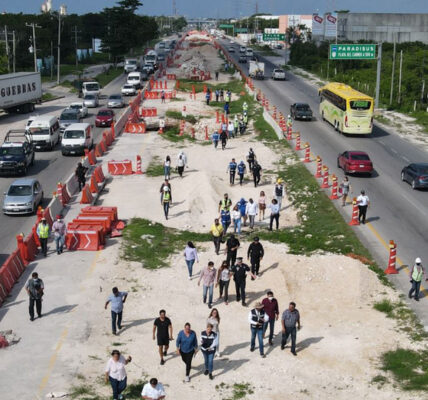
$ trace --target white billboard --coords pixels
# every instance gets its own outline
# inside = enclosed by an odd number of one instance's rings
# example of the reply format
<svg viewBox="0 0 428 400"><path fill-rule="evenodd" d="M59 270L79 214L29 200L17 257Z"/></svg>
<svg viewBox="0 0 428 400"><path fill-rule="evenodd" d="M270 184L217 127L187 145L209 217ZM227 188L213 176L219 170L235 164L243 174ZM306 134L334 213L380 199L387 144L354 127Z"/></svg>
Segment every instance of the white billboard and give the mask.
<svg viewBox="0 0 428 400"><path fill-rule="evenodd" d="M312 36L323 36L324 32L324 19L320 16L316 14L314 14L312 18Z"/></svg>
<svg viewBox="0 0 428 400"><path fill-rule="evenodd" d="M337 29L337 15L335 14L326 14L325 17L325 37L327 38L331 38L336 37Z"/></svg>

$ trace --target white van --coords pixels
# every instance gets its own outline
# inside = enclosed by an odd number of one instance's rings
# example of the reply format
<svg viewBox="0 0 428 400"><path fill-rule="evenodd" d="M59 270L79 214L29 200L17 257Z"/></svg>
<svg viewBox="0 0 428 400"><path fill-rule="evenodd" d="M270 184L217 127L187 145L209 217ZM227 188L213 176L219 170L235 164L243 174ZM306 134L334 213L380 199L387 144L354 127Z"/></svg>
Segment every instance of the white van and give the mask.
<svg viewBox="0 0 428 400"><path fill-rule="evenodd" d="M246 50L246 56L248 56L252 57L254 55L253 50L254 49L248 48Z"/></svg>
<svg viewBox="0 0 428 400"><path fill-rule="evenodd" d="M62 155L80 155L84 154L84 149L91 149L93 146L93 134L91 125L87 123L76 123L68 126L64 131L61 143L61 149Z"/></svg>
<svg viewBox="0 0 428 400"><path fill-rule="evenodd" d="M101 91L101 87L99 83L95 81L90 81L92 82L83 82L82 86L82 90L83 96L86 96L88 94L92 94L97 96L100 97Z"/></svg>
<svg viewBox="0 0 428 400"><path fill-rule="evenodd" d="M132 72L128 74L127 80L127 84L131 84L132 85L138 89L143 85L143 78L141 73L139 72Z"/></svg>
<svg viewBox="0 0 428 400"><path fill-rule="evenodd" d="M41 116L37 116L31 123L28 128L29 133L32 135L32 138L35 149L46 149L51 150L59 143L60 139L60 127L58 119L56 116L48 115Z"/></svg>

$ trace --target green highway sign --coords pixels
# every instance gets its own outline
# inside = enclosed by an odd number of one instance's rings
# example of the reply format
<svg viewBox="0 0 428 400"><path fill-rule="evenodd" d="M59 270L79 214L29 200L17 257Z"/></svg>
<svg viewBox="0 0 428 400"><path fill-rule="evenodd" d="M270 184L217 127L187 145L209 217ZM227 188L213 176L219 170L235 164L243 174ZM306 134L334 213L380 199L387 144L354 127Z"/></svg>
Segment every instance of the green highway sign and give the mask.
<svg viewBox="0 0 428 400"><path fill-rule="evenodd" d="M234 25L233 24L220 24L219 27L221 29L225 29L232 28L230 29L234 28Z"/></svg>
<svg viewBox="0 0 428 400"><path fill-rule="evenodd" d="M330 44L329 59L333 60L354 59L376 59L376 44Z"/></svg>
<svg viewBox="0 0 428 400"><path fill-rule="evenodd" d="M248 33L248 29L246 28L236 28L235 31L235 33Z"/></svg>
<svg viewBox="0 0 428 400"><path fill-rule="evenodd" d="M263 41L285 41L285 34L281 33L264 33L263 36Z"/></svg>

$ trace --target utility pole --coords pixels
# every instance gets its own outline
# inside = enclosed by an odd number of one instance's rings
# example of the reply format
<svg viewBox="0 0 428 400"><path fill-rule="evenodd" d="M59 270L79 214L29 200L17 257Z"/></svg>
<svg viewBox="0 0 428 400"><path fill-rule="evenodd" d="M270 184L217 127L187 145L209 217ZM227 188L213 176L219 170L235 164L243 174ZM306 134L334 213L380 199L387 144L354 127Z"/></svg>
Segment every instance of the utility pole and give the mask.
<svg viewBox="0 0 428 400"><path fill-rule="evenodd" d="M378 49L377 68L376 86L375 95L375 108L378 108L379 106L380 85L381 71L382 48L382 43L378 43Z"/></svg>
<svg viewBox="0 0 428 400"><path fill-rule="evenodd" d="M13 64L13 73L17 72L16 71L16 46L15 29L12 33L13 40L12 44Z"/></svg>
<svg viewBox="0 0 428 400"><path fill-rule="evenodd" d="M395 69L396 57L396 43L395 36L394 34L393 51L392 72L391 80L390 99L389 103L391 106L393 98L394 80Z"/></svg>
<svg viewBox="0 0 428 400"><path fill-rule="evenodd" d="M398 103L401 104L401 92L402 74L402 68L403 56L403 52L401 49L400 54L400 61L399 78L398 96Z"/></svg>
<svg viewBox="0 0 428 400"><path fill-rule="evenodd" d="M6 24L4 28L5 40L5 47L7 59L7 65L8 71L10 74L10 59L9 61L10 56L8 40L8 35L7 28Z"/></svg>
<svg viewBox="0 0 428 400"><path fill-rule="evenodd" d="M60 56L61 36L61 16L65 16L67 11L65 5L61 5L59 10L58 13L58 47L57 52L58 50L57 61L57 84L61 83L60 82Z"/></svg>
<svg viewBox="0 0 428 400"><path fill-rule="evenodd" d="M76 60L75 58L76 64L76 69L78 66L78 61L77 48L77 44L78 38L77 34L81 32L79 30L78 32L77 26L74 26L73 30L72 28L72 33L74 33L75 47L75 54Z"/></svg>
<svg viewBox="0 0 428 400"><path fill-rule="evenodd" d="M37 28L41 28L41 26L39 26L34 23L28 24L26 22L26 26L32 28L32 33L33 39L32 43L33 47L34 61L34 66L35 72L38 72L37 63L37 55L36 38L36 34L35 29Z"/></svg>
<svg viewBox="0 0 428 400"><path fill-rule="evenodd" d="M53 53L53 42L51 39L51 53L50 64L51 74L50 78L52 82L53 79L53 60L54 62Z"/></svg>

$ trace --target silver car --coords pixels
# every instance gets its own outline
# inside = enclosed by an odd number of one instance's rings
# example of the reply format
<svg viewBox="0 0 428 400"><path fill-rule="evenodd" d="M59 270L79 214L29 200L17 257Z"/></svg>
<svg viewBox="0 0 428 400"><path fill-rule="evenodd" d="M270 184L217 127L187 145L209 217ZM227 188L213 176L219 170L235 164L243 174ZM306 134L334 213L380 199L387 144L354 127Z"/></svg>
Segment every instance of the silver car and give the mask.
<svg viewBox="0 0 428 400"><path fill-rule="evenodd" d="M70 104L69 108L78 110L80 113L81 118L86 118L88 115L88 109L84 104L83 102L74 102Z"/></svg>
<svg viewBox="0 0 428 400"><path fill-rule="evenodd" d="M98 96L97 96L93 94L86 94L83 99L83 103L85 107L90 108L95 108L99 106L99 103Z"/></svg>
<svg viewBox="0 0 428 400"><path fill-rule="evenodd" d="M108 97L107 106L109 108L121 108L125 106L124 101L121 94L115 94Z"/></svg>
<svg viewBox="0 0 428 400"><path fill-rule="evenodd" d="M38 180L31 178L22 178L14 181L10 186L7 192L4 192L5 196L3 203L3 214L32 214L36 212L38 207L43 199L43 191L41 185Z"/></svg>
<svg viewBox="0 0 428 400"><path fill-rule="evenodd" d="M134 85L129 84L125 84L124 86L123 84L121 91L123 95L128 96L132 96L136 95L136 89L134 86Z"/></svg>

